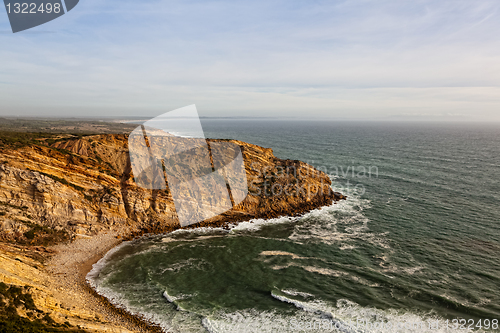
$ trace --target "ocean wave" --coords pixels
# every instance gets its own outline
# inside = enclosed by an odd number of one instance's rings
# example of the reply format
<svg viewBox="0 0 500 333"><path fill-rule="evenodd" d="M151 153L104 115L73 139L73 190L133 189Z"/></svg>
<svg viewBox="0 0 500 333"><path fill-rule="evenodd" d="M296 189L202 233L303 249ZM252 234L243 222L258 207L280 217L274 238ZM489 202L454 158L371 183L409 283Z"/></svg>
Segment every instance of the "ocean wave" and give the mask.
<svg viewBox="0 0 500 333"><path fill-rule="evenodd" d="M321 242L329 245L338 244L341 250L351 250L356 248L360 240L383 249L391 249L386 238L387 233L374 233L369 231L368 223L371 221L363 214L363 210L370 207L370 200L360 198L356 196L351 196L346 200L311 212L303 216L301 223L296 225L293 232L289 237L290 240L300 242Z"/></svg>
<svg viewBox="0 0 500 333"><path fill-rule="evenodd" d="M370 287L380 287L380 284L376 283L372 283L367 280L357 276L350 274L346 272L332 269L323 267L319 267L310 265L303 265L292 262L281 265L275 265L271 266L271 269L276 270L281 270L286 269L291 267L295 267L300 268L308 272L328 276L337 277L341 277L352 280L354 282Z"/></svg>
<svg viewBox="0 0 500 333"><path fill-rule="evenodd" d="M170 323L163 317L161 313L158 313L152 309L148 309L141 306L137 306L132 304L129 297L127 297L118 292L117 292L110 288L105 287L101 285L94 285L92 286L96 293L104 297L112 304L116 307L120 309L124 310L132 315L137 317L146 322L154 324L159 326L164 332L171 331L172 327Z"/></svg>
<svg viewBox="0 0 500 333"><path fill-rule="evenodd" d="M300 296L305 298L309 297L313 297L314 295L309 293L303 292L298 291L293 289L284 289L280 291L288 295L295 296Z"/></svg>
<svg viewBox="0 0 500 333"><path fill-rule="evenodd" d="M179 242L184 242L197 241L215 238L223 237L223 235L217 234L209 235L205 235L209 232L205 232L198 235L201 235L194 238L186 239L187 238L182 238L164 237L160 240L164 243ZM191 233L189 234L193 235L195 234Z"/></svg>
<svg viewBox="0 0 500 333"><path fill-rule="evenodd" d="M307 257L303 257L296 255L296 254L284 251L262 251L260 254L260 255L265 256L288 256L292 258L293 259L316 259L318 258Z"/></svg>
<svg viewBox="0 0 500 333"><path fill-rule="evenodd" d="M291 330L290 324L290 320L295 318L296 320L307 321L312 319L308 313L298 313L294 316L290 316L276 311L258 311L253 309L246 310L228 313L220 311L202 319L202 325L208 332L213 333L273 333L296 332L298 330Z"/></svg>
<svg viewBox="0 0 500 333"><path fill-rule="evenodd" d="M368 206L369 202L367 199L363 201L354 199L349 199L344 201L340 201L328 206L324 206L310 211L298 216L285 216L267 219L261 218L252 219L236 223L232 223L228 224L228 230L221 227L204 227L184 229L179 229L166 234L163 241L167 242L177 240L169 236L174 235L200 234L229 233L233 233L245 231L259 231L265 226L276 224L294 223L302 219L314 217L326 216L330 211L352 211L352 206Z"/></svg>
<svg viewBox="0 0 500 333"><path fill-rule="evenodd" d="M230 224L230 231L258 231L264 226L275 224L293 223L301 220L314 218L329 221L332 219L331 212L337 211L352 212L357 207L361 209L369 207L370 200L361 200L355 196L351 196L346 200L339 201L327 206L320 207L298 216L285 216L277 218L265 219L253 219L235 224Z"/></svg>
<svg viewBox="0 0 500 333"><path fill-rule="evenodd" d="M304 301L291 298L289 294L281 290L271 292L272 297L283 302L293 304L296 308L306 312L314 314L317 322L327 319L333 331L377 333L397 332L422 333L441 332L463 332L463 329L455 328L451 325L447 326L445 319L433 313L414 313L402 310L391 309L385 310L369 307L363 307L356 303L345 299L338 300L336 305L334 306L320 300ZM301 292L297 292L291 296L299 295ZM305 321L304 324L310 323L312 321ZM311 330L306 329L306 331L315 331Z"/></svg>
<svg viewBox="0 0 500 333"><path fill-rule="evenodd" d="M230 232L247 231L256 231L260 230L264 226L275 224L293 223L299 220L302 216L295 217L287 216L282 217L267 219L252 219L248 221L240 222L237 224L229 224Z"/></svg>
<svg viewBox="0 0 500 333"><path fill-rule="evenodd" d="M102 282L99 284L91 284L96 293L106 298L112 304L116 307L125 311L147 322L160 327L162 331L175 333L197 331L204 330L200 323L201 318L198 314L185 311L182 307L179 301L195 296L196 295L181 294L172 296L165 290L163 296L174 308L167 310L164 302L158 302L155 295L149 294L151 293L147 286L134 285L133 288L126 288L136 290L135 295L126 294L109 287L104 286ZM136 299L147 300L151 302L136 303Z"/></svg>
<svg viewBox="0 0 500 333"><path fill-rule="evenodd" d="M205 234L224 233L222 234L228 233L228 230L226 230L221 227L197 227L199 228L182 229L178 229L163 235L180 235L199 234L203 235Z"/></svg>
<svg viewBox="0 0 500 333"><path fill-rule="evenodd" d="M188 258L190 259L183 260L170 265L167 267L161 270L161 274L166 273L164 272L168 271L179 273L182 269L188 269L203 270L207 267L210 267L210 263L202 259L194 258Z"/></svg>
<svg viewBox="0 0 500 333"><path fill-rule="evenodd" d="M179 301L195 296L188 294L169 295L167 291L163 292L163 297L170 303L176 306L178 311L183 314L178 321L195 318L200 318L202 327L192 324L193 331L205 330L212 333L268 333L275 332L279 333L288 332L333 332L356 333L390 333L394 332L423 333L456 333L464 331L450 326L446 328L444 319L433 313L417 313L401 310L391 309L385 310L369 307L364 307L354 302L344 299L340 299L333 305L315 298L312 294L291 289L271 291L271 296L281 302L291 304L297 310L293 311L274 310L262 311L254 309L248 309L231 312L220 310L204 315L191 313L179 306ZM126 300L121 300L126 309L133 314L139 315L148 320L161 326L164 331L179 332L179 329L174 328L172 321L167 321L159 315L149 315L130 306ZM181 332L190 331L185 325ZM117 300L112 299L114 305Z"/></svg>
<svg viewBox="0 0 500 333"><path fill-rule="evenodd" d="M147 322L157 325L166 332L179 332L179 330L174 330L170 320L168 320L162 315L163 309L158 309L146 308L140 305L133 305L131 299L134 298L106 286L106 282L107 276L101 274L105 268L109 268L112 264L116 263L114 258L117 253L125 247L129 246L133 241L126 241L118 245L106 253L106 255L93 265L92 269L86 276L86 281L98 295L105 297L108 301L116 307L122 309L135 316ZM125 259L128 257L137 255L139 253L132 253L132 254L124 256L121 260ZM141 253L149 252L153 249L149 246L148 249L140 252ZM144 297L144 293L139 291L137 297ZM140 289L141 285L137 287Z"/></svg>
<svg viewBox="0 0 500 333"><path fill-rule="evenodd" d="M179 302L179 301L183 300L196 296L196 294L179 294L174 296L169 294L167 290L165 290L163 294L163 297L169 302L175 305L176 306L178 311L188 311L182 307Z"/></svg>
<svg viewBox="0 0 500 333"><path fill-rule="evenodd" d="M112 261L112 257L121 249L129 244L129 242L123 242L110 250L98 261L93 265L91 270L86 276L86 280L92 288L96 289L97 285L97 282L99 279L101 271Z"/></svg>

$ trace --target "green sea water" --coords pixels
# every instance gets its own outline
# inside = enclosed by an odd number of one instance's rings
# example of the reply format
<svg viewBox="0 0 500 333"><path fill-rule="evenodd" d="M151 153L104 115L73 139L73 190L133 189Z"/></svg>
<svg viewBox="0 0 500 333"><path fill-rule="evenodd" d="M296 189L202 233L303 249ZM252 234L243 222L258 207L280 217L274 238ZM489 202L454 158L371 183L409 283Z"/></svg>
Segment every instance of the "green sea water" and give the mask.
<svg viewBox="0 0 500 333"><path fill-rule="evenodd" d="M183 230L124 243L111 251L95 266L88 279L97 291L119 305L160 325L168 332L292 332L299 331L316 332L333 331L356 332L461 332L471 329L488 332L499 331L500 305L500 128L491 125L368 123L293 121L203 120L206 137L236 139L272 148L278 157L305 161L328 173L335 189L348 195L348 200L300 216L243 222L230 230L216 229Z"/></svg>

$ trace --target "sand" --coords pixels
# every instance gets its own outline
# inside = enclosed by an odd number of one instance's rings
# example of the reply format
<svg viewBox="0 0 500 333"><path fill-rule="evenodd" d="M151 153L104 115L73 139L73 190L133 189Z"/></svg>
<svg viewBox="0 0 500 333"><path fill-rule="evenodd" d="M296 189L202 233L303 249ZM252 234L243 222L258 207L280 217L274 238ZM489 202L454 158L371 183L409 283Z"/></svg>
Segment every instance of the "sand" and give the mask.
<svg viewBox="0 0 500 333"><path fill-rule="evenodd" d="M80 237L68 244L60 244L49 248L57 252L46 263L45 268L52 278L52 291L56 300L60 302L62 307L75 313L74 317L87 319L79 325L83 328L91 329L97 323L103 326L96 329L114 332L161 332L158 328L147 325L146 323L122 310L115 308L104 298L95 293L86 282L85 278L88 272L92 269L92 265L105 255L108 251L120 243L117 232L109 232L91 237ZM86 324L89 318L97 318L92 322Z"/></svg>

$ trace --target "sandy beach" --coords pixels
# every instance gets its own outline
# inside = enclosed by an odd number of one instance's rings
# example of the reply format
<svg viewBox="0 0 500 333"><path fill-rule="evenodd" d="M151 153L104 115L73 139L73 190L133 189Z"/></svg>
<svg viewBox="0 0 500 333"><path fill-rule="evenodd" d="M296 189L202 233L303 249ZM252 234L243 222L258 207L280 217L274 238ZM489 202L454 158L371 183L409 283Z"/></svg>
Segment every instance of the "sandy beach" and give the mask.
<svg viewBox="0 0 500 333"><path fill-rule="evenodd" d="M111 249L121 242L118 233L112 231L91 237L79 237L71 243L56 245L50 249L57 252L46 262L46 269L51 277L52 291L55 299L61 302L61 307L68 310L77 317L84 319L78 325L85 329L100 331L119 332L162 332L158 328L149 326L144 322L120 309L115 308L110 302L93 291L86 282L85 277L95 263ZM93 322L88 322L88 318L94 318Z"/></svg>

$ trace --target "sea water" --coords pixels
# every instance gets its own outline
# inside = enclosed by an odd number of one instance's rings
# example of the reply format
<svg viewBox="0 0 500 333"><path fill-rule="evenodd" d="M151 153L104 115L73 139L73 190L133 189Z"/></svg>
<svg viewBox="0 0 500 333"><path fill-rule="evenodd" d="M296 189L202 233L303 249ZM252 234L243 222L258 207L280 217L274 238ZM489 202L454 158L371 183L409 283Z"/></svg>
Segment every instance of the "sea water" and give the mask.
<svg viewBox="0 0 500 333"><path fill-rule="evenodd" d="M277 157L302 160L328 173L334 189L348 195L348 200L295 217L248 221L226 230L219 228L184 230L123 243L108 253L88 275L88 279L97 291L117 305L158 324L169 332L461 332L468 329L489 332L498 330L500 309L500 128L482 124L378 123L205 119L202 124L207 137L236 139L272 148Z"/></svg>

